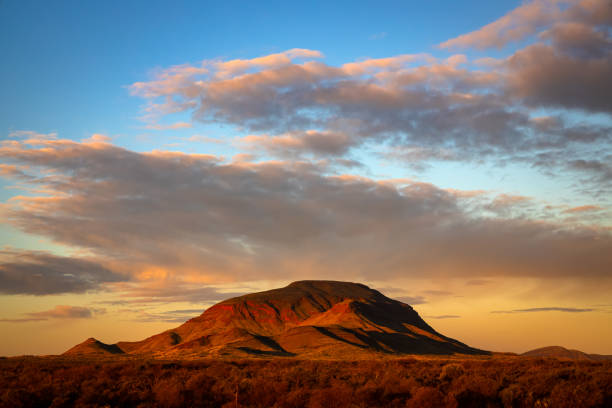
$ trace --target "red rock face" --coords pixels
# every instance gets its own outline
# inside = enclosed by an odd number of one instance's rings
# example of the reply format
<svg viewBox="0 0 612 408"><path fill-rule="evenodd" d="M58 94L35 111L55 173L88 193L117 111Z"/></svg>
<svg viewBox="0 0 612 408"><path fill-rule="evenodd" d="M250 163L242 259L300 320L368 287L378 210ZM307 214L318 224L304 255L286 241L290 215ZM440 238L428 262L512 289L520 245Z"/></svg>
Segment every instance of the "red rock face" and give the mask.
<svg viewBox="0 0 612 408"><path fill-rule="evenodd" d="M120 342L113 346L126 353L179 357L229 356L242 357L252 355L281 356L361 358L365 356L384 354L445 354L462 353L469 354L484 353L438 333L425 322L419 316L409 305L386 297L379 292L361 284L331 281L300 281L283 288L228 299L209 308L205 312L176 328L159 334L139 342Z"/></svg>

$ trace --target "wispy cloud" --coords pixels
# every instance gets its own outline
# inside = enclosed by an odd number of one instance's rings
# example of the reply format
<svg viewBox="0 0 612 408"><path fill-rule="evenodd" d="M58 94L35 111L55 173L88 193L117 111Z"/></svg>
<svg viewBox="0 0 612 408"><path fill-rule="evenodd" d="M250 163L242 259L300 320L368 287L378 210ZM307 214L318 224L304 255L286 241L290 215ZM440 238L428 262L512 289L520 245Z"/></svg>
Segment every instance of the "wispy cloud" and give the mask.
<svg viewBox="0 0 612 408"><path fill-rule="evenodd" d="M404 303L411 305L425 304L428 301L422 296L401 296L399 297L394 297L394 299L398 300Z"/></svg>
<svg viewBox="0 0 612 408"><path fill-rule="evenodd" d="M226 143L224 140L216 138L200 135L196 134L189 137L186 140L190 142L207 143L219 144L223 144Z"/></svg>
<svg viewBox="0 0 612 408"><path fill-rule="evenodd" d="M33 318L0 318L0 322L7 323L24 323L37 322L47 320L46 318L35 318L31 317Z"/></svg>
<svg viewBox="0 0 612 408"><path fill-rule="evenodd" d="M146 129L155 130L171 130L189 128L193 127L193 124L188 122L174 122L176 123L168 124L161 124L157 123L149 124L145 126Z"/></svg>
<svg viewBox="0 0 612 408"><path fill-rule="evenodd" d="M509 43L518 41L537 33L553 25L559 25L569 22L577 22L590 25L609 23L611 19L608 0L532 0L523 4L500 18L475 31L461 35L439 45L444 48L459 48L474 47L479 49L494 48L500 48Z"/></svg>
<svg viewBox="0 0 612 408"><path fill-rule="evenodd" d="M203 309L187 309L185 310L175 310L159 312L150 312L142 311L138 313L134 320L138 321L149 322L161 322L182 323L192 318L200 315L203 311Z"/></svg>
<svg viewBox="0 0 612 408"><path fill-rule="evenodd" d="M0 322L15 323L23 323L43 321L51 319L87 319L92 318L97 315L106 313L105 309L93 309L84 307L64 305L57 305L52 309L39 312L32 312L24 314L28 317L20 318L12 318L0 319Z"/></svg>
<svg viewBox="0 0 612 408"><path fill-rule="evenodd" d="M368 37L369 40L381 40L387 37L387 32L379 32L374 34L373 34Z"/></svg>
<svg viewBox="0 0 612 408"><path fill-rule="evenodd" d="M518 309L510 310L502 310L492 311L491 313L520 313L543 312L560 312L575 313L579 313L590 312L595 311L595 309L587 308L578 308L556 307L539 307L537 308Z"/></svg>
<svg viewBox="0 0 612 408"><path fill-rule="evenodd" d="M40 312L36 312L28 313L28 315L33 317L40 318L66 319L83 318L91 318L94 314L101 314L105 313L105 309L97 309L93 310L89 308L83 307L63 305L59 305L52 309Z"/></svg>
<svg viewBox="0 0 612 408"><path fill-rule="evenodd" d="M601 206L593 205L584 205L582 206L574 207L564 210L565 213L579 213L586 212L599 211L603 209Z"/></svg>

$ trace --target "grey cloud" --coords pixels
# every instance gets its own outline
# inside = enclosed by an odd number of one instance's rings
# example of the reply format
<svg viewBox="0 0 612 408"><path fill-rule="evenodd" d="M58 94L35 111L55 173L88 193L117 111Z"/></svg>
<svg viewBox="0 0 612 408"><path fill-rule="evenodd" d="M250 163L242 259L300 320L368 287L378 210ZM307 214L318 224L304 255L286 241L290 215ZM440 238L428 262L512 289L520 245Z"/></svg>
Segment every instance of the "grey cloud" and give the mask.
<svg viewBox="0 0 612 408"><path fill-rule="evenodd" d="M51 309L46 311L26 313L28 317L18 318L0 319L0 322L17 323L23 323L43 321L51 319L86 319L94 317L94 315L104 314L106 309L93 309L84 307L64 305L59 305Z"/></svg>
<svg viewBox="0 0 612 408"><path fill-rule="evenodd" d="M516 218L480 218L465 210L466 198L430 184L411 181L394 183L353 176L330 176L309 162L222 163L208 156L161 152L137 153L107 145L55 141L38 146L21 145L0 149L0 157L54 171L37 183L58 193L52 200L29 197L12 203L7 210L8 220L26 232L42 235L64 244L84 248L113 265L113 269L143 280L112 285L133 298L154 299L220 299L216 290L194 286L194 282L262 279L318 278L361 276L365 279L386 279L390 277L459 276L475 279L500 275L545 277L600 278L604 288L612 265L612 236L603 228ZM18 282L2 286L15 293L55 293L96 289L104 282L120 281L120 276L98 266L76 262L82 268L66 277L64 267L48 267L40 260L25 273L4 273ZM55 286L33 289L34 282L22 282L36 270L46 270ZM153 281L164 279L168 286L158 291L146 288L149 273ZM51 266L59 260L47 258ZM4 271L20 269L13 265Z"/></svg>
<svg viewBox="0 0 612 408"><path fill-rule="evenodd" d="M93 310L89 308L83 307L63 305L59 305L52 309L40 312L36 312L28 313L29 316L36 318L40 318L47 319L45 318L62 319L87 318L94 317L94 314L101 314L105 313L104 309L97 309Z"/></svg>
<svg viewBox="0 0 612 408"><path fill-rule="evenodd" d="M157 285L153 286L147 286L146 282L136 283L126 283L115 286L115 291L119 292L121 296L131 299L123 304L140 304L182 302L189 302L193 304L199 304L215 302L245 294L242 292L223 292L215 287L187 283L177 280L175 281L168 281L162 286ZM195 309L191 309L188 311L182 310L181 312L191 312Z"/></svg>
<svg viewBox="0 0 612 408"><path fill-rule="evenodd" d="M507 60L508 77L506 84L506 90L509 95L522 100L527 104L533 106L540 106L559 107L589 111L612 113L612 85L608 79L612 74L612 52L606 52L600 57L585 59L562 53L553 47L541 44L535 44L517 52Z"/></svg>
<svg viewBox="0 0 612 408"><path fill-rule="evenodd" d="M278 136L258 135L251 135L243 138L239 141L249 147L257 149L262 149L276 156L287 157L296 157L302 154L307 153L324 156L341 156L347 153L356 142L342 132L326 132L311 130L303 132L294 132Z"/></svg>
<svg viewBox="0 0 612 408"><path fill-rule="evenodd" d="M567 152L556 150L543 151L525 158L517 158L515 162L521 162L529 164L545 174L565 174L568 180L574 180L573 187L579 194L590 197L594 200L599 200L600 203L606 203L609 199L612 186L612 168L609 163L612 161L612 154L607 153L607 144L594 145L592 151L572 157L568 157Z"/></svg>
<svg viewBox="0 0 612 408"><path fill-rule="evenodd" d="M612 155L608 155L605 160L589 159L576 159L568 162L568 167L594 176L596 180L604 183L608 183L612 182L612 166L610 163L612 159Z"/></svg>
<svg viewBox="0 0 612 408"><path fill-rule="evenodd" d="M553 26L539 35L542 39L551 41L555 48L565 54L584 59L604 57L612 51L612 42L606 32L599 29L595 29L588 25L577 23L560 23Z"/></svg>
<svg viewBox="0 0 612 408"><path fill-rule="evenodd" d="M0 254L0 293L7 294L18 294L43 295L69 293L81 293L89 291L100 290L105 283L121 281L126 279L93 261L77 258L56 256L48 253L33 251L2 250Z"/></svg>
<svg viewBox="0 0 612 408"><path fill-rule="evenodd" d="M563 112L554 118L533 118L533 107L578 109L586 113L611 111L610 67L609 35L595 26L587 26L584 18L573 16L582 23L566 22L562 25L547 25L540 42L520 50L510 57L479 70L461 66L467 63L464 56L454 56L444 61L428 56L401 56L346 64L338 67L310 61L301 64L290 62L235 76L215 74L215 70L185 78L183 73L170 70L151 82L133 84L132 91L152 102L169 97L188 102L183 104L195 120L235 125L239 130L259 133L239 139L251 148L278 157L296 159L304 156L345 157L358 147L385 146L379 154L404 163L416 170L427 169L426 163L445 161L502 163L520 157L536 160L536 155L551 149L564 154L566 161L579 159L585 146L598 145L598 150L609 150L612 136L609 126L599 124L588 115L583 123L571 123ZM172 75L180 77L182 86L176 87L164 79ZM586 27L581 31L596 33L590 36L574 28L580 24ZM589 53L571 52L572 48L588 49Z"/></svg>

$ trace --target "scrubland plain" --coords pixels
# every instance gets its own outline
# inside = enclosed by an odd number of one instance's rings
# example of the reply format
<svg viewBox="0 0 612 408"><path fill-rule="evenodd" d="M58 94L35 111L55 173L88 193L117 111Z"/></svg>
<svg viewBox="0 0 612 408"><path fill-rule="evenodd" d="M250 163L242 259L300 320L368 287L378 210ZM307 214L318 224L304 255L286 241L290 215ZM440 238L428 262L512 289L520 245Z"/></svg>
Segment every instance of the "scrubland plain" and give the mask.
<svg viewBox="0 0 612 408"><path fill-rule="evenodd" d="M64 357L21 357L0 360L0 407L277 407L561 407L612 407L612 362L576 361L495 355L490 357L445 358L431 357L351 361L327 360L297 360L290 358L233 360L196 360L170 361L121 358L109 359L76 359Z"/></svg>

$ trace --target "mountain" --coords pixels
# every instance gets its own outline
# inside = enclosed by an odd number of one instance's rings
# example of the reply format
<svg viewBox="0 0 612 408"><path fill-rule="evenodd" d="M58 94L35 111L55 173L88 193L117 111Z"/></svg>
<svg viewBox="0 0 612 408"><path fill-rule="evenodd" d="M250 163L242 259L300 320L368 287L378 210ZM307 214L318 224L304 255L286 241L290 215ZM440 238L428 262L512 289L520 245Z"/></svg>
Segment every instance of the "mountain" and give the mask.
<svg viewBox="0 0 612 408"><path fill-rule="evenodd" d="M333 281L299 281L282 288L232 298L216 304L178 327L137 342L120 342L115 345L108 345L98 342L92 345L90 339L65 353L72 355L88 355L93 352L110 354L119 349L122 353L163 357L242 357L258 355L266 356L331 357L354 357L387 354L489 354L438 333L424 321L412 307L399 301L391 299L363 284Z"/></svg>
<svg viewBox="0 0 612 408"><path fill-rule="evenodd" d="M89 338L83 342L73 347L64 353L64 355L98 355L121 354L125 353L116 345L109 345L101 342L93 338Z"/></svg>
<svg viewBox="0 0 612 408"><path fill-rule="evenodd" d="M601 361L604 360L612 360L612 356L610 355L588 354L578 350L573 350L558 346L549 346L528 351L520 355L530 357L535 357L556 358L560 359L583 360Z"/></svg>

